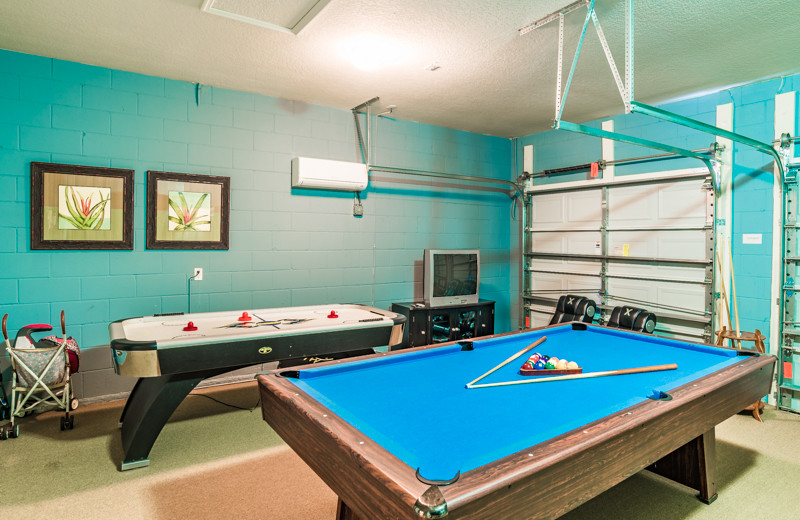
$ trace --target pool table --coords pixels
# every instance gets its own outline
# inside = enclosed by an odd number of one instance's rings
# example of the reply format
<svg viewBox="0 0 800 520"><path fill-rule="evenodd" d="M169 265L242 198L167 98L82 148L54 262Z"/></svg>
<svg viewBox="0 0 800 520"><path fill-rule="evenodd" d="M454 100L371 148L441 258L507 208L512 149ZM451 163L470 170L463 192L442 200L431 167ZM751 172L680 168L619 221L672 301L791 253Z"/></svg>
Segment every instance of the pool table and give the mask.
<svg viewBox="0 0 800 520"><path fill-rule="evenodd" d="M635 473L646 468L697 490L699 498L709 503L716 497L714 427L769 392L776 360L771 356L580 323L573 323L488 337L268 372L258 376L263 418L339 496L338 519L450 518L455 519L556 518ZM487 384L536 379L518 374L524 359L535 352L578 362L585 375L610 370L677 364L677 369L643 373L472 388L466 384L544 336L544 342L478 382Z"/></svg>
<svg viewBox="0 0 800 520"><path fill-rule="evenodd" d="M396 346L402 341L405 319L402 315L368 306L351 304L328 304L326 305L185 314L181 313L133 318L115 321L109 325L110 344L115 372L120 375L139 378L128 398L120 418L122 445L124 453L121 469L126 470L149 465L149 452L167 421L177 407L195 386L204 379L240 368L276 361L289 363L318 361L355 353L371 352L373 347Z"/></svg>

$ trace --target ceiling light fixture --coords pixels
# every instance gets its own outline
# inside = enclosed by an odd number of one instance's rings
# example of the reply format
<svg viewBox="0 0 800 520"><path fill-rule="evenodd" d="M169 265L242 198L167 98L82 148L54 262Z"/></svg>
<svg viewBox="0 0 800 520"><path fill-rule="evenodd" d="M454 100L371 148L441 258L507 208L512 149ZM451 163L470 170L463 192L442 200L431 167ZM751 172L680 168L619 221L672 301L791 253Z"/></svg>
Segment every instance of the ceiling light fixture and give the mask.
<svg viewBox="0 0 800 520"><path fill-rule="evenodd" d="M357 68L364 71L373 71L390 66L396 65L405 57L405 53L399 44L376 35L363 35L354 37L343 42L341 46L341 53Z"/></svg>

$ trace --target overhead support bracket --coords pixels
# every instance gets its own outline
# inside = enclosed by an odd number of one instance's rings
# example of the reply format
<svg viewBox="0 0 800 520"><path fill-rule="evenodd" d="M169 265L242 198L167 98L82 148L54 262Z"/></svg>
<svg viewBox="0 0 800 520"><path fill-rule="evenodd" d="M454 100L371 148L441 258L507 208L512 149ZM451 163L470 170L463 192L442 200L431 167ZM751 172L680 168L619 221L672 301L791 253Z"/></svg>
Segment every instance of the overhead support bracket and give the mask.
<svg viewBox="0 0 800 520"><path fill-rule="evenodd" d="M556 111L555 120L560 120L563 112L563 108L572 82L577 65L578 60L586 34L589 23L592 19L592 15L594 12L594 0L589 0L588 9L575 52L569 75L564 88L563 97L560 91L561 89L561 74L563 46L564 22L564 17L563 13L559 13L559 37L558 76L556 98Z"/></svg>
<svg viewBox="0 0 800 520"><path fill-rule="evenodd" d="M594 24L595 29L612 73L616 85L627 111L629 102L633 96L633 9L632 0L627 0L626 5L625 60L625 84L623 82L597 15L594 6L595 0L579 0L528 25L518 30L520 36L556 20L559 20L558 62L555 109L555 121L560 121L590 21ZM587 12L575 52L570 72L562 93L562 78L564 39L564 15L585 6L587 7Z"/></svg>
<svg viewBox="0 0 800 520"><path fill-rule="evenodd" d="M351 109L354 112L358 112L365 108L369 107L369 106L378 101L381 99L377 96L356 106Z"/></svg>
<svg viewBox="0 0 800 520"><path fill-rule="evenodd" d="M778 166L782 183L784 181L785 173L782 156L770 145L727 130L661 109L654 107L635 101L630 101L630 107L632 112L636 112L654 117L718 136L749 146L771 156Z"/></svg>
<svg viewBox="0 0 800 520"><path fill-rule="evenodd" d="M556 121L554 128L593 136L655 149L674 154L686 157L700 160L707 166L712 177L715 191L719 189L719 169L714 161L705 154L649 140L609 131L604 130L584 125L563 121Z"/></svg>
<svg viewBox="0 0 800 520"><path fill-rule="evenodd" d="M589 4L591 0L579 0L560 9L518 30L518 34L521 36L557 19L562 16Z"/></svg>
<svg viewBox="0 0 800 520"><path fill-rule="evenodd" d="M370 142L371 132L371 105L381 99L377 96L351 109L353 115L356 134L363 163L368 165L370 161L369 151L371 150ZM366 107L367 139L366 146L364 141L358 115L360 111Z"/></svg>
<svg viewBox="0 0 800 520"><path fill-rule="evenodd" d="M627 104L631 100L625 86L621 78L617 67L609 46L606 39L598 18L594 9L591 9L589 12L596 31L619 92L623 102ZM632 85L632 80L630 76L628 76L627 82ZM626 58L626 63L629 63L630 59Z"/></svg>

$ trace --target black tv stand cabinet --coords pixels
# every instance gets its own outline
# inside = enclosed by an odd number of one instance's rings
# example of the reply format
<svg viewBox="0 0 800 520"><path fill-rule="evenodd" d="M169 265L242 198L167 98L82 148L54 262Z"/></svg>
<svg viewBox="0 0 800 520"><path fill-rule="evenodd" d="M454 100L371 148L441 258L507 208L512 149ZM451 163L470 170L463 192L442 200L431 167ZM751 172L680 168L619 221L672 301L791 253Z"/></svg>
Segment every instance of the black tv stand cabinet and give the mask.
<svg viewBox="0 0 800 520"><path fill-rule="evenodd" d="M402 343L396 348L407 348L490 335L494 333L494 301L480 299L478 303L435 307L430 307L418 302L411 302L393 303L391 307L392 311L405 316L407 320Z"/></svg>

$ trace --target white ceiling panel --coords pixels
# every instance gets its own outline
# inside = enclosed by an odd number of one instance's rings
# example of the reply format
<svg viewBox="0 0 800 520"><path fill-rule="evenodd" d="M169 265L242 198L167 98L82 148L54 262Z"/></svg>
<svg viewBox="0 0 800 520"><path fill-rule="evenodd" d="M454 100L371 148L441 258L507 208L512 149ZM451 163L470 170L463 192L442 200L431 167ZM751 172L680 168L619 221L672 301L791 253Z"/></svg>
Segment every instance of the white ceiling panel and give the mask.
<svg viewBox="0 0 800 520"><path fill-rule="evenodd" d="M520 37L518 30L573 1L567 0L300 0L8 0L0 3L0 48L88 64L347 109L379 96L377 111L396 104L392 117L510 138L550 129L554 114L558 28L555 22ZM795 51L800 43L800 2L784 0L635 0L635 57L636 99L650 104L697 92L800 71ZM582 122L621 113L624 108L597 36L590 27L563 116L567 121ZM619 68L623 63L625 0L596 0L596 11ZM587 9L581 8L565 16L565 76ZM212 16L201 8L208 4L242 18ZM287 30L273 30L256 22L268 23Z"/></svg>

